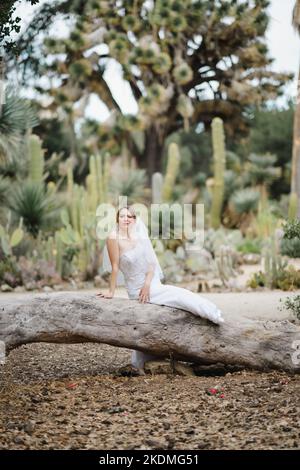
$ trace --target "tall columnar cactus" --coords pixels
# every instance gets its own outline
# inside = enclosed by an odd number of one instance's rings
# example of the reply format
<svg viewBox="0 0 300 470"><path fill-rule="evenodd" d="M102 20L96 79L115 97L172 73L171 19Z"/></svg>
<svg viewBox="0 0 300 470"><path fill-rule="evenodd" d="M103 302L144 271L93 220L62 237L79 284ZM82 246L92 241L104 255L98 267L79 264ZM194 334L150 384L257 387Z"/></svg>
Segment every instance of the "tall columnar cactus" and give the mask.
<svg viewBox="0 0 300 470"><path fill-rule="evenodd" d="M159 172L157 172L152 175L152 203L157 204L161 203L162 201L162 197L163 179L163 175Z"/></svg>
<svg viewBox="0 0 300 470"><path fill-rule="evenodd" d="M63 243L59 232L56 232L55 234L55 238L56 258L56 271L61 275L62 275L63 267Z"/></svg>
<svg viewBox="0 0 300 470"><path fill-rule="evenodd" d="M76 183L73 188L73 195L70 206L71 218L71 222L72 226L76 232L80 233L80 212L79 207L81 188Z"/></svg>
<svg viewBox="0 0 300 470"><path fill-rule="evenodd" d="M97 199L96 208L99 203L103 201L103 194L104 190L103 185L103 167L102 156L99 154L97 154L95 159L96 169L96 175L97 195Z"/></svg>
<svg viewBox="0 0 300 470"><path fill-rule="evenodd" d="M108 196L108 190L110 175L110 156L107 152L104 156L104 160L103 177L103 202L107 202Z"/></svg>
<svg viewBox="0 0 300 470"><path fill-rule="evenodd" d="M29 169L29 180L39 183L43 182L44 162L44 151L42 148L42 142L37 135L30 135L28 142Z"/></svg>
<svg viewBox="0 0 300 470"><path fill-rule="evenodd" d="M289 201L288 220L293 220L297 218L298 200L297 194L295 193L291 193Z"/></svg>
<svg viewBox="0 0 300 470"><path fill-rule="evenodd" d="M99 166L99 159L98 162L97 161L98 165L96 163L96 159L94 155L91 155L89 161L89 173L87 183L89 193L89 197L90 209L95 212L98 204L99 197L98 190L98 177L97 166Z"/></svg>
<svg viewBox="0 0 300 470"><path fill-rule="evenodd" d="M69 197L70 202L72 200L74 183L73 172L73 168L71 163L69 163L67 170L67 190Z"/></svg>
<svg viewBox="0 0 300 470"><path fill-rule="evenodd" d="M99 154L96 157L91 155L89 162L89 173L86 179L87 192L88 196L88 205L89 209L95 213L98 205L103 202L107 202L107 193L110 171L110 162L108 154L103 157L103 156Z"/></svg>
<svg viewBox="0 0 300 470"><path fill-rule="evenodd" d="M226 162L225 136L224 132L223 121L219 118L215 118L212 122L212 136L213 150L214 172L214 179L212 193L211 220L211 224L212 228L216 229L220 227L221 223L221 213L223 204L224 190L224 178Z"/></svg>
<svg viewBox="0 0 300 470"><path fill-rule="evenodd" d="M266 286L270 288L274 288L279 277L285 269L288 263L289 262L281 257L279 250L279 246L274 233L267 240L264 249L264 266L266 282Z"/></svg>
<svg viewBox="0 0 300 470"><path fill-rule="evenodd" d="M46 260L48 261L52 261L53 260L54 244L54 238L51 236L49 236L45 243L45 252L44 250Z"/></svg>
<svg viewBox="0 0 300 470"><path fill-rule="evenodd" d="M168 159L166 173L163 188L163 201L169 201L172 196L172 191L174 187L180 164L180 155L178 145L175 143L170 143L168 150Z"/></svg>

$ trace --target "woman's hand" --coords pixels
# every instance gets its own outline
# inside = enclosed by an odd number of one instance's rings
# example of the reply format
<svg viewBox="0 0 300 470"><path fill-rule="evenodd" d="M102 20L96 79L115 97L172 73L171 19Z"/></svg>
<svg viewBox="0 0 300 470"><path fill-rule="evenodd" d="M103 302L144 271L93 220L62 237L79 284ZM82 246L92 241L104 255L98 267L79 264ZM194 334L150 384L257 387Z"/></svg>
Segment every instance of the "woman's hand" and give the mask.
<svg viewBox="0 0 300 470"><path fill-rule="evenodd" d="M99 292L101 293L99 293L95 295L102 298L111 299L113 298L113 294L111 293L106 294Z"/></svg>
<svg viewBox="0 0 300 470"><path fill-rule="evenodd" d="M149 301L150 299L150 286L148 284L144 284L144 285L140 291L139 296L139 302L144 303Z"/></svg>

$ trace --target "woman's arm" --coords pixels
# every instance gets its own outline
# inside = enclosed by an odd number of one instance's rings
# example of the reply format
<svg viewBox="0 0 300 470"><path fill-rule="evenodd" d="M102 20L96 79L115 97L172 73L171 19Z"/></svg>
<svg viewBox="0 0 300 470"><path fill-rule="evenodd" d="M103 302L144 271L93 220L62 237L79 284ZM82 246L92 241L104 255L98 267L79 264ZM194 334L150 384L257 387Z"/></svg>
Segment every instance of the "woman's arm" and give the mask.
<svg viewBox="0 0 300 470"><path fill-rule="evenodd" d="M117 239L113 237L109 237L107 240L107 247L110 260L112 268L111 276L110 277L110 283L109 294L101 294L103 293L96 294L100 297L107 298L113 298L115 291L117 279L117 275L119 270L119 248Z"/></svg>
<svg viewBox="0 0 300 470"><path fill-rule="evenodd" d="M151 282L153 278L155 270L155 264L149 264L149 269L146 275L143 287L142 288L140 291L139 296L139 300L140 302L144 303L150 300L150 288Z"/></svg>

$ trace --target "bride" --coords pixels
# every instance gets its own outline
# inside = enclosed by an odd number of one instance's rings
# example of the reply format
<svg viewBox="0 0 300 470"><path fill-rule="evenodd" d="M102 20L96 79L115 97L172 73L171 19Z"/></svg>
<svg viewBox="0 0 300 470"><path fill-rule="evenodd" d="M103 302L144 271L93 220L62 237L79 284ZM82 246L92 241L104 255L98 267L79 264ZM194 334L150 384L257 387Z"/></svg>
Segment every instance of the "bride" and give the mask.
<svg viewBox="0 0 300 470"><path fill-rule="evenodd" d="M160 305L164 305L185 310L211 321L218 325L224 322L221 310L210 301L184 288L170 285L162 284L163 274L158 260L149 237L146 226L141 218L137 216L132 206L125 206L118 210L116 218L116 226L112 229L107 238L103 254L103 271L111 273L109 294L98 293L97 297L109 299L113 298L116 286L125 284L129 299L136 299L143 303L147 302ZM145 361L158 357L138 351L133 351L131 361L133 367L143 371Z"/></svg>

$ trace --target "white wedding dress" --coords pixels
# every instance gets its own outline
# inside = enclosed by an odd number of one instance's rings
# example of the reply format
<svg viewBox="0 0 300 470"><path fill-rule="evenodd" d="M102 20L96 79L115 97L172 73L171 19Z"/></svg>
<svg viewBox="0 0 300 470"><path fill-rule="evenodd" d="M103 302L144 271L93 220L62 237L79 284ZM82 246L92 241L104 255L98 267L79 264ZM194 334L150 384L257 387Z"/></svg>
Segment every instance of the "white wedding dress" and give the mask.
<svg viewBox="0 0 300 470"><path fill-rule="evenodd" d="M187 289L167 284L162 284L157 269L151 282L149 295L150 303L173 307L188 311L196 315L209 320L219 325L224 322L221 311L215 304L199 295L192 292ZM127 292L130 299L138 299L140 290L144 284L146 274L149 268L146 251L145 252L142 240L137 240L134 248L128 249L120 256L119 263L119 268L123 274ZM132 365L137 368L143 368L145 361L150 360L157 356L146 354L139 351L133 351L132 356Z"/></svg>

